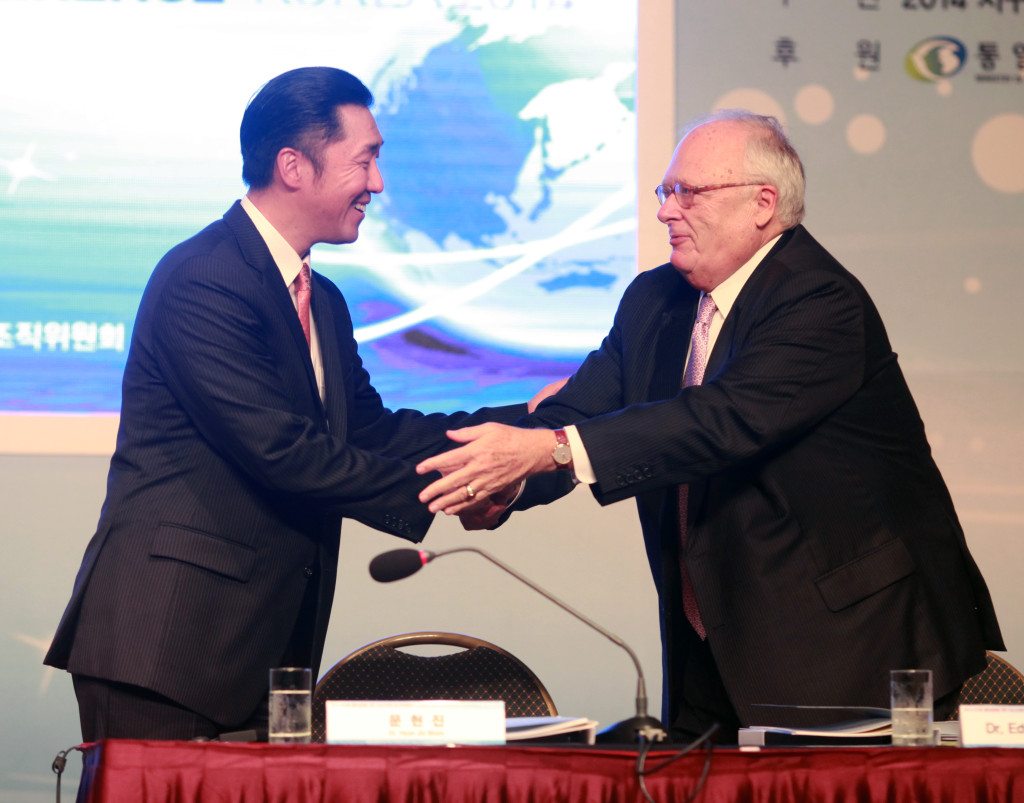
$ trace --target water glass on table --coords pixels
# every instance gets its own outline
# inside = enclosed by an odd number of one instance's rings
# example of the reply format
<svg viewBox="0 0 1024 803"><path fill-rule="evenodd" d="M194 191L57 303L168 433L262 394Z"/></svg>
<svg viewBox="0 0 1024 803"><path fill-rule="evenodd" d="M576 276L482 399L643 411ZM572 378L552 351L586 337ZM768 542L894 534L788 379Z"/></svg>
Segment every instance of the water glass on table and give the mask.
<svg viewBox="0 0 1024 803"><path fill-rule="evenodd" d="M283 667L270 669L268 738L270 743L309 743L311 736L311 672L310 668L290 667Z"/></svg>
<svg viewBox="0 0 1024 803"><path fill-rule="evenodd" d="M890 676L892 731L892 744L896 746L921 746L934 744L933 717L932 674L930 670L918 669L891 670Z"/></svg>

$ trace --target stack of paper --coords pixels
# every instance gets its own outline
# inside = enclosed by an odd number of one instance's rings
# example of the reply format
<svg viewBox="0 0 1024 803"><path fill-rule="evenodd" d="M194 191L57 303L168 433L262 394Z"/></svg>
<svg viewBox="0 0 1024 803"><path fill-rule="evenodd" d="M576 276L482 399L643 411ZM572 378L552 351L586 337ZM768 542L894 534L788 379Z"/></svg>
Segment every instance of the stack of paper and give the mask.
<svg viewBox="0 0 1024 803"><path fill-rule="evenodd" d="M841 744L891 744L891 720L887 717L845 721L813 728L787 728L775 726L754 726L739 729L739 746Z"/></svg>
<svg viewBox="0 0 1024 803"><path fill-rule="evenodd" d="M805 727L791 727L775 725L753 726L739 729L739 746L791 745L846 745L891 744L892 732L890 710L870 707L764 705L759 707L771 710L779 719L812 717L828 723ZM960 723L956 721L934 722L935 744L958 744L960 737ZM831 717L844 717L832 722L826 722Z"/></svg>
<svg viewBox="0 0 1024 803"><path fill-rule="evenodd" d="M576 741L593 745L598 722L587 718L556 717L515 717L506 719L506 741Z"/></svg>

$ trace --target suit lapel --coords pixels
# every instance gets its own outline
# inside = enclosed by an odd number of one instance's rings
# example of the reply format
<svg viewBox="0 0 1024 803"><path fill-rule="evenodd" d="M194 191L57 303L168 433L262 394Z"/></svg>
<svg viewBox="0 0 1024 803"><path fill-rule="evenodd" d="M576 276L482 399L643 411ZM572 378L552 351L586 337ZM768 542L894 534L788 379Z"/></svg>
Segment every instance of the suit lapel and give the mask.
<svg viewBox="0 0 1024 803"><path fill-rule="evenodd" d="M344 389L344 372L337 336L337 322L327 291L322 285L319 274L313 273L312 311L317 329L320 352L324 375L325 397L323 401L330 431L342 434L347 406Z"/></svg>
<svg viewBox="0 0 1024 803"><path fill-rule="evenodd" d="M736 322L741 316L741 293L723 324L707 362L704 375L703 384L712 381L720 370L728 364L736 328ZM690 483L688 507L688 515L690 523L690 538L691 548L695 548L696 540L701 537L699 528L694 527L694 522L704 520L703 508L708 486L707 477Z"/></svg>
<svg viewBox="0 0 1024 803"><path fill-rule="evenodd" d="M678 394L681 388L685 361L689 340L696 314L697 300L700 296L680 278L678 287L667 296L657 324L653 353L653 368L649 385L648 400L653 401L671 398Z"/></svg>
<svg viewBox="0 0 1024 803"><path fill-rule="evenodd" d="M269 252L265 242L240 202L236 201L222 219L233 233L243 257L249 265L261 275L264 287L280 315L280 335L290 338L304 363L310 390L316 399L320 399L307 343L289 292L282 279L280 271Z"/></svg>
<svg viewBox="0 0 1024 803"><path fill-rule="evenodd" d="M728 316L725 320L706 363L703 382L712 381L718 371L723 367L732 351L732 344L736 327L736 322L741 313L741 300L739 297L734 304Z"/></svg>
<svg viewBox="0 0 1024 803"><path fill-rule="evenodd" d="M727 363L729 358L734 351L734 342L738 326L742 321L744 307L751 303L757 304L756 299L760 297L766 271L762 268L773 260L781 249L788 244L796 232L802 230L802 225L787 231L765 256L751 275L738 295L725 321L710 355L705 369L704 382L711 381L714 377Z"/></svg>
<svg viewBox="0 0 1024 803"><path fill-rule="evenodd" d="M662 310L652 317L657 328L648 339L653 342L651 370L647 396L648 402L673 398L680 392L689 340L695 319L699 293L691 288L678 274L673 274L670 292L665 293ZM672 571L678 572L678 530L675 485L671 492L663 495L660 502L652 505L651 510L655 517L652 532L662 533L662 538L676 539L663 545L664 564L660 555L655 563L660 565L653 569L664 589L679 589L678 580L672 580Z"/></svg>

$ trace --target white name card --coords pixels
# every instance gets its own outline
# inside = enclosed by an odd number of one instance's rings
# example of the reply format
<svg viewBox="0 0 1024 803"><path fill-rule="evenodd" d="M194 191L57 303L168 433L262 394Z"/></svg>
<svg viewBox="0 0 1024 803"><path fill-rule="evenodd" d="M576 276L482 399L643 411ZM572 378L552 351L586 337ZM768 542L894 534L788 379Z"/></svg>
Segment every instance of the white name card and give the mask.
<svg viewBox="0 0 1024 803"><path fill-rule="evenodd" d="M961 723L961 744L966 747L994 746L1009 747L1024 747L1024 705L960 705L959 716Z"/></svg>
<svg viewBox="0 0 1024 803"><path fill-rule="evenodd" d="M329 700L326 704L326 742L334 744L505 744L505 704L502 700L489 701L436 700L428 701L367 701Z"/></svg>

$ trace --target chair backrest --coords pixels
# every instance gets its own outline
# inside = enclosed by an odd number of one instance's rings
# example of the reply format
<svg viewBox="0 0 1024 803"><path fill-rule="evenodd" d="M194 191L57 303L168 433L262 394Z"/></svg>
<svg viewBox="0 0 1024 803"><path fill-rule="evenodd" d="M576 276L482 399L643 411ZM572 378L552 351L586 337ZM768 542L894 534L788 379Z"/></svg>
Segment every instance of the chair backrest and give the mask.
<svg viewBox="0 0 1024 803"><path fill-rule="evenodd" d="M987 665L985 669L968 679L964 684L959 695L957 711L952 715L952 719L958 719L960 704L1024 704L1024 674L1004 659L991 652L987 652Z"/></svg>
<svg viewBox="0 0 1024 803"><path fill-rule="evenodd" d="M554 716L558 712L551 696L536 675L514 655L487 641L456 633L425 631L387 637L360 648L338 662L317 682L312 701L312 740L322 742L326 738L325 703L330 699L369 700L418 700L441 699L484 700L505 700L507 716ZM425 644L458 647L460 651L437 655L421 655L400 651L402 647Z"/></svg>

